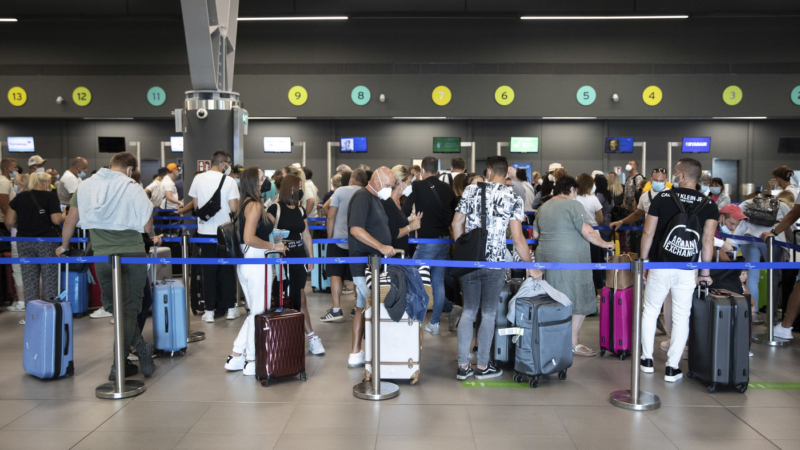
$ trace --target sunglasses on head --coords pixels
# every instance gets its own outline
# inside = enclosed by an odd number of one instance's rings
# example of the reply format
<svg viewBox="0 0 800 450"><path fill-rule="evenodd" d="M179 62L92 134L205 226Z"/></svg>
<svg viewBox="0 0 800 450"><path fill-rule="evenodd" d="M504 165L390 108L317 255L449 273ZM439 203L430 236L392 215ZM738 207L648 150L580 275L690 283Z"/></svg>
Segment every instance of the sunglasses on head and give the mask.
<svg viewBox="0 0 800 450"><path fill-rule="evenodd" d="M666 169L662 168L655 168L657 169L653 169L652 173L658 173L667 174L667 173Z"/></svg>

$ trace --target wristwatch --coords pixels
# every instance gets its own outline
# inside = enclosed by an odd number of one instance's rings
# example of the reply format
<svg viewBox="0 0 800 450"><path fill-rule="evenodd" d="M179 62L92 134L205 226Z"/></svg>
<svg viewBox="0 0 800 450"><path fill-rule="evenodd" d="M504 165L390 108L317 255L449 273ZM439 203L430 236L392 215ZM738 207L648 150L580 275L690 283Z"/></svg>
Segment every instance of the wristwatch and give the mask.
<svg viewBox="0 0 800 450"><path fill-rule="evenodd" d="M776 237L780 234L776 232L775 228L773 228L773 229L769 231Z"/></svg>

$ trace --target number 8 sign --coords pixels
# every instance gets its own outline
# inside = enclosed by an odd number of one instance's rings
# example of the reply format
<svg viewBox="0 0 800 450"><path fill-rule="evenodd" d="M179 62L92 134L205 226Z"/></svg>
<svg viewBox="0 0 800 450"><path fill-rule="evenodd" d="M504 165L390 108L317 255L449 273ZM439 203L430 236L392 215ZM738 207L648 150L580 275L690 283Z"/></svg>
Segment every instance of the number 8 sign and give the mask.
<svg viewBox="0 0 800 450"><path fill-rule="evenodd" d="M446 105L450 102L451 98L451 91L445 86L437 86L432 93L432 99L434 103L440 106Z"/></svg>

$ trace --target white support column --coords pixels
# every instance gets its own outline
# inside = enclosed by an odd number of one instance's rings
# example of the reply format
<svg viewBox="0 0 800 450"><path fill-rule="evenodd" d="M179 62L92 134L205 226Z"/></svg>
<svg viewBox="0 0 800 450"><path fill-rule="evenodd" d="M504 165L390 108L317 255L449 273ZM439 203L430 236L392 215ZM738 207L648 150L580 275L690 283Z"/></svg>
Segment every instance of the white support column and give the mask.
<svg viewBox="0 0 800 450"><path fill-rule="evenodd" d="M643 174L645 177L647 173L646 168L646 142L644 141L642 142L634 142L633 146L636 147L641 147L642 149L642 162L641 167L639 173Z"/></svg>
<svg viewBox="0 0 800 450"><path fill-rule="evenodd" d="M140 142L138 141L131 141L133 142L129 142L129 146L136 147L136 153L137 165L138 163L140 168L141 166L141 161Z"/></svg>
<svg viewBox="0 0 800 450"><path fill-rule="evenodd" d="M306 142L292 142L291 145L293 147L301 147L301 166L305 167L306 165Z"/></svg>
<svg viewBox="0 0 800 450"><path fill-rule="evenodd" d="M672 151L673 147L681 147L683 143L679 142L669 142L668 145L668 165L667 169L668 173L668 180L671 181L672 179L672 172L671 172L673 167L672 162Z"/></svg>
<svg viewBox="0 0 800 450"><path fill-rule="evenodd" d="M330 181L332 177L332 165L333 161L332 156L332 147L339 147L340 143L337 141L329 141L327 144L327 167L328 171L327 176L328 181Z"/></svg>
<svg viewBox="0 0 800 450"><path fill-rule="evenodd" d="M475 142L463 142L462 140L461 145L462 148L468 147L471 148L470 163L471 167L471 171L474 172L475 170Z"/></svg>
<svg viewBox="0 0 800 450"><path fill-rule="evenodd" d="M497 156L502 156L501 149L503 147L510 147L510 142L497 142Z"/></svg>
<svg viewBox="0 0 800 450"><path fill-rule="evenodd" d="M170 147L171 143L168 141L161 141L160 158L161 163L161 167L165 167L166 163L165 162L165 147Z"/></svg>

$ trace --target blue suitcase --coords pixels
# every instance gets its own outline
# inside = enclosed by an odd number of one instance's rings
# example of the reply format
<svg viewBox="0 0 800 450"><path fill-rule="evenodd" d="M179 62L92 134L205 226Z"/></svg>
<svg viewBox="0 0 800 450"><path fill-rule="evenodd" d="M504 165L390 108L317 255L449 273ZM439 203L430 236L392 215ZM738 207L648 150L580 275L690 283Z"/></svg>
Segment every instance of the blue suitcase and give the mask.
<svg viewBox="0 0 800 450"><path fill-rule="evenodd" d="M69 267L67 264L67 272L61 272L60 283L60 289L67 292L67 301L71 304L72 310L72 314L76 317L82 317L87 313L89 301L89 272L68 272Z"/></svg>
<svg viewBox="0 0 800 450"><path fill-rule="evenodd" d="M331 286L330 279L327 275L324 264L315 264L312 270L312 292L324 292L331 293ZM327 254L327 244L313 244L314 258L324 258Z"/></svg>
<svg viewBox="0 0 800 450"><path fill-rule="evenodd" d="M74 374L73 355L73 322L72 309L70 303L56 299L52 301L35 300L27 303L24 335L23 366L25 372L42 379L53 379Z"/></svg>
<svg viewBox="0 0 800 450"><path fill-rule="evenodd" d="M166 280L157 282L153 287L152 321L153 327L153 340L155 348L163 355L173 356L177 353L185 355L187 344L187 329L186 292L183 283L178 280Z"/></svg>

